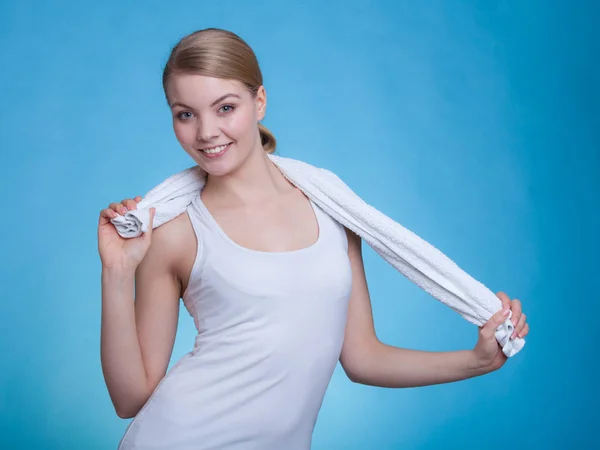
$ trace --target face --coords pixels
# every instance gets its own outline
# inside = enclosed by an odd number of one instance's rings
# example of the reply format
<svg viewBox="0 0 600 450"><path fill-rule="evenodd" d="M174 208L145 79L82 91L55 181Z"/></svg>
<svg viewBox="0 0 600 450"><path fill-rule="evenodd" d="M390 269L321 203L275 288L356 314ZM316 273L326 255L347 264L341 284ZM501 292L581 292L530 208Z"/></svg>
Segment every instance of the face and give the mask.
<svg viewBox="0 0 600 450"><path fill-rule="evenodd" d="M266 106L266 93L262 85L254 98L245 86L237 80L228 80L191 74L177 74L170 79L167 88L167 95L172 113L175 134L182 147L207 173L220 176L228 174L236 169L250 156L255 152L263 152L258 127L258 121L263 119Z"/></svg>

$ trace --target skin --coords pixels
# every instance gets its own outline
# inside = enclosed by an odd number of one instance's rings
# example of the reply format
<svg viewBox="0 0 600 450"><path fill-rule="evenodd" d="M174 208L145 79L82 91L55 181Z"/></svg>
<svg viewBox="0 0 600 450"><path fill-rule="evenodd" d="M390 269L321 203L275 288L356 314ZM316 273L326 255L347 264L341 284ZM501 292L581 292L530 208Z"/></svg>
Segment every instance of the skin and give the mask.
<svg viewBox="0 0 600 450"><path fill-rule="evenodd" d="M267 100L264 86L253 96L240 82L180 73L171 79L167 89L175 134L184 151L209 174L201 199L228 236L242 246L261 251L288 251L308 247L318 238L318 225L308 199L285 179L267 157L261 145L257 124L265 115ZM135 208L140 196L111 204L100 212L98 228L98 244L102 267L101 361L105 379L115 410L120 417L129 418L137 414L166 373L176 334L180 299L187 286L197 250L196 236L186 213L152 231L152 226L139 238L122 239L109 220ZM500 368L507 361L494 336L495 329L506 319L502 310L512 310L516 336L527 336L529 328L519 300L512 300L503 292L497 293L504 307L478 330L477 344L473 349L451 352L426 352L389 346L379 341L375 332L370 299L363 263L360 237L346 229L349 244L348 255L352 269L352 286L344 341L340 361L349 378L356 383L388 387L410 387L452 382L485 374ZM234 143L221 158L207 158L199 149L230 143ZM224 94L235 94L215 103Z"/></svg>

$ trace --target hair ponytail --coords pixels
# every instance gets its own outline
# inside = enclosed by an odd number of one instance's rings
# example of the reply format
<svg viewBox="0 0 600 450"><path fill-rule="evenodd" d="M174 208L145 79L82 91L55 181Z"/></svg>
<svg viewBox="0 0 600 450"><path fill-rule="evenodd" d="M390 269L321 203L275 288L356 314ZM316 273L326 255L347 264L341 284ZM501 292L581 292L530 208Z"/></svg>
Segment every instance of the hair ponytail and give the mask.
<svg viewBox="0 0 600 450"><path fill-rule="evenodd" d="M276 148L276 140L273 134L263 125L259 122L258 126L260 134L262 145L266 153L273 153Z"/></svg>

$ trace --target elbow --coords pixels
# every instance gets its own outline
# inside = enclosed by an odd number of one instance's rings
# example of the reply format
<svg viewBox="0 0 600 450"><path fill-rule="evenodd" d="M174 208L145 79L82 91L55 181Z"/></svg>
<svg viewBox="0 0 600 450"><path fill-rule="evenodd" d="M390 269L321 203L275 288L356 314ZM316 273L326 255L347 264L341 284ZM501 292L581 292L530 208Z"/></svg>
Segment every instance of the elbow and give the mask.
<svg viewBox="0 0 600 450"><path fill-rule="evenodd" d="M359 384L366 384L362 378L358 376L357 376L351 372L346 372L346 374L348 378L352 383Z"/></svg>
<svg viewBox="0 0 600 450"><path fill-rule="evenodd" d="M347 377L350 381L354 383L359 384L369 385L369 377L367 365L365 361L358 358L347 358L341 361L342 367Z"/></svg>
<svg viewBox="0 0 600 450"><path fill-rule="evenodd" d="M371 386L378 386L377 378L379 355L382 344L376 340L369 345L351 346L346 346L341 354L340 362L348 379L353 383Z"/></svg>
<svg viewBox="0 0 600 450"><path fill-rule="evenodd" d="M119 418L124 419L130 419L136 416L120 410L116 410L116 413Z"/></svg>
<svg viewBox="0 0 600 450"><path fill-rule="evenodd" d="M347 370L345 367L345 372L347 376L350 381L356 384L367 385L371 385L373 384L369 381L369 377L367 376L359 370L353 370L348 368Z"/></svg>
<svg viewBox="0 0 600 450"><path fill-rule="evenodd" d="M140 409L134 408L127 408L115 406L115 411L118 417L122 419L129 419L133 418L138 414L139 410Z"/></svg>
<svg viewBox="0 0 600 450"><path fill-rule="evenodd" d="M149 399L152 391L150 388L149 390L138 392L134 395L121 396L111 395L111 398L116 415L122 419L130 419L135 417Z"/></svg>
<svg viewBox="0 0 600 450"><path fill-rule="evenodd" d="M138 414L142 407L145 402L139 400L137 401L127 401L113 402L114 409L117 416L122 419L129 419L133 418Z"/></svg>

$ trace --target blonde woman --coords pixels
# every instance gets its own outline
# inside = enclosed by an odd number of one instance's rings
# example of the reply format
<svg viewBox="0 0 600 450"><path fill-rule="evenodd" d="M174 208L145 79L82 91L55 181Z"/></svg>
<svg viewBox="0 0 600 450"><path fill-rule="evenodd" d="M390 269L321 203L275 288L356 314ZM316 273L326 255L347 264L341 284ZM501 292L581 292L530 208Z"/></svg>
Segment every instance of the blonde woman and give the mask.
<svg viewBox="0 0 600 450"><path fill-rule="evenodd" d="M275 138L260 122L266 115L267 98L256 56L240 37L225 30L207 29L186 36L174 48L164 70L163 86L172 115L176 138L189 156L208 173L206 186L183 214L135 239L122 239L109 220L127 209L135 209L139 197L114 203L100 213L98 234L102 271L101 360L109 393L119 418L134 418L121 441L120 449L212 449L309 450L313 429L330 378L338 360L353 382L389 387L421 386L456 381L488 373L501 367L507 361L493 334L506 317L501 310L481 328L475 349L452 352L424 352L391 347L380 342L376 337L362 259L360 238L340 225L286 180L266 155L275 150ZM194 319L198 332L193 348L166 373L175 339L180 297ZM500 293L504 311L512 310L516 336L529 334L520 302Z"/></svg>

